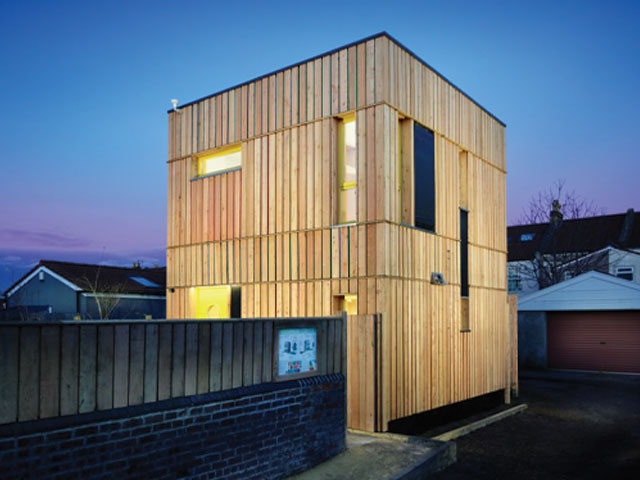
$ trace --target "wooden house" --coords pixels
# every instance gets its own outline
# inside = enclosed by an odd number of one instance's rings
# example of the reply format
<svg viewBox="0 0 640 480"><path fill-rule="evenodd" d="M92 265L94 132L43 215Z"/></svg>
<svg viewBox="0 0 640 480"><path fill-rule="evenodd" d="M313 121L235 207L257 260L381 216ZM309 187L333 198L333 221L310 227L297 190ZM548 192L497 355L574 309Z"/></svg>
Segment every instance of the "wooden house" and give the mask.
<svg viewBox="0 0 640 480"><path fill-rule="evenodd" d="M384 32L365 39L274 72L169 111L167 298L167 318L242 317L293 317L327 315L345 309L349 314L349 365L350 427L385 431L392 420L509 387L510 338L506 284L505 125L414 54Z"/></svg>

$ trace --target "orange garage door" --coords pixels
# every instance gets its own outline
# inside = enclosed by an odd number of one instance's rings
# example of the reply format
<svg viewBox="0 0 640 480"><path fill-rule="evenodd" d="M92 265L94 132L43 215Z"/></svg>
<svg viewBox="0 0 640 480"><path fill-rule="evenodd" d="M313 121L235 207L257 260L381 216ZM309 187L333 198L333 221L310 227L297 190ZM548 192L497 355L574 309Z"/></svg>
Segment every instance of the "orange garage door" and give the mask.
<svg viewBox="0 0 640 480"><path fill-rule="evenodd" d="M547 317L547 335L548 363L550 368L591 370L602 371L640 373L640 312L548 312Z"/></svg>

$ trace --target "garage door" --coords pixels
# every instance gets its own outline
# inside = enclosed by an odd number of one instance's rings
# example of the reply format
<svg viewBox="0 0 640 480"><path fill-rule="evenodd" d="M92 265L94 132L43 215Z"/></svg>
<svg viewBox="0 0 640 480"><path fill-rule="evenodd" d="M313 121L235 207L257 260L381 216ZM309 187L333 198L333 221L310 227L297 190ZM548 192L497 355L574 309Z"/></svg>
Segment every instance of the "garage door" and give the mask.
<svg viewBox="0 0 640 480"><path fill-rule="evenodd" d="M640 312L548 312L547 317L547 337L548 363L550 368L592 370L600 371L640 373Z"/></svg>

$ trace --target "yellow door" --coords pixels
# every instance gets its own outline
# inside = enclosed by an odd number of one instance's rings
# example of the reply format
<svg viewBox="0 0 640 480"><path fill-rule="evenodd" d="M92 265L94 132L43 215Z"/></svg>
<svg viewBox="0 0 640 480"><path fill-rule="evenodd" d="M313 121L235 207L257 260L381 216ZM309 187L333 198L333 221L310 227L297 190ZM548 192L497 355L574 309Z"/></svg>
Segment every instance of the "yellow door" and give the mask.
<svg viewBox="0 0 640 480"><path fill-rule="evenodd" d="M231 286L216 286L214 287L196 287L192 289L192 306L196 319L215 319L230 318L231 296Z"/></svg>

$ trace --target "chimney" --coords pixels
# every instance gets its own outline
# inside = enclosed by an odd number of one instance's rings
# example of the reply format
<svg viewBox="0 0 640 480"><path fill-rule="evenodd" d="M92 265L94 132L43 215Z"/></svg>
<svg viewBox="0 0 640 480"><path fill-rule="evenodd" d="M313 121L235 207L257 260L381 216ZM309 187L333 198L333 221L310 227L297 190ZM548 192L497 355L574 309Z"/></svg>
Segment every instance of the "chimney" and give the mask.
<svg viewBox="0 0 640 480"><path fill-rule="evenodd" d="M561 205L557 199L552 201L552 209L550 212L550 223L554 225L558 225L562 220L563 219L563 215L561 211Z"/></svg>
<svg viewBox="0 0 640 480"><path fill-rule="evenodd" d="M635 213L633 208L629 208L626 213L623 225L619 235L618 244L623 247L627 246L632 229L634 221Z"/></svg>
<svg viewBox="0 0 640 480"><path fill-rule="evenodd" d="M546 252L551 244L556 230L561 227L562 223L563 216L561 212L561 205L558 200L553 200L552 205L552 209L550 212L550 221L540 242L538 246L537 254Z"/></svg>

